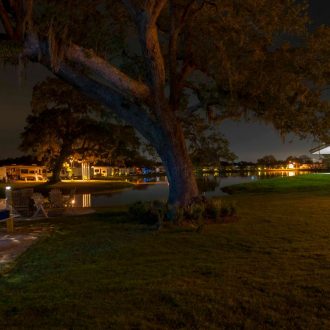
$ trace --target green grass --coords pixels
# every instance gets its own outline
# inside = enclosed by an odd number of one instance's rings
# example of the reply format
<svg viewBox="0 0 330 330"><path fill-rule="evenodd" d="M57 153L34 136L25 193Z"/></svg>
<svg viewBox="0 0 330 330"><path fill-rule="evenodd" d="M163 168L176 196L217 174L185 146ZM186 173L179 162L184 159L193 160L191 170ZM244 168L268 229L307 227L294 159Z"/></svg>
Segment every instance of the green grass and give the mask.
<svg viewBox="0 0 330 330"><path fill-rule="evenodd" d="M223 188L224 191L231 194L244 193L265 193L272 192L281 193L304 192L313 192L317 194L330 194L330 174L308 174L306 175L300 175L292 177L277 177L268 179L264 179L248 183L234 185Z"/></svg>
<svg viewBox="0 0 330 330"><path fill-rule="evenodd" d="M298 192L289 194L242 194L228 197L236 202L238 208L239 222L225 225L208 225L202 234L184 229L167 229L156 233L147 227L128 222L124 211L114 210L84 217L53 220L55 231L52 235L43 238L18 259L16 264L10 273L0 279L0 328L77 329L269 329L330 329L330 228L329 195Z"/></svg>

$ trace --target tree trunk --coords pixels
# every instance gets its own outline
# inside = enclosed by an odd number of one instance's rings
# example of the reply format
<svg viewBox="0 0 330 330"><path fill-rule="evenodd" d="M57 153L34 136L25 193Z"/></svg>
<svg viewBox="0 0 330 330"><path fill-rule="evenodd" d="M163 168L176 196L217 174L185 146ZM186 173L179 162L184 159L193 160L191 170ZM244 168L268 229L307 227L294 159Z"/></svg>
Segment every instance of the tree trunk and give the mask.
<svg viewBox="0 0 330 330"><path fill-rule="evenodd" d="M64 160L62 161L61 161L58 159L57 159L52 169L52 175L49 181L51 183L57 183L61 181L60 175L61 169L62 169Z"/></svg>
<svg viewBox="0 0 330 330"><path fill-rule="evenodd" d="M179 123L173 121L167 124L163 120L162 131L159 135L159 141L155 146L158 153L166 169L169 183L169 194L168 203L175 206L186 207L195 199L199 196L199 193L193 167L187 149L182 129Z"/></svg>
<svg viewBox="0 0 330 330"><path fill-rule="evenodd" d="M57 183L61 181L61 177L60 176L61 170L66 159L70 156L71 152L71 144L67 144L69 145L63 145L59 155L56 160L55 158L54 164L52 168L52 176L49 181L51 183Z"/></svg>

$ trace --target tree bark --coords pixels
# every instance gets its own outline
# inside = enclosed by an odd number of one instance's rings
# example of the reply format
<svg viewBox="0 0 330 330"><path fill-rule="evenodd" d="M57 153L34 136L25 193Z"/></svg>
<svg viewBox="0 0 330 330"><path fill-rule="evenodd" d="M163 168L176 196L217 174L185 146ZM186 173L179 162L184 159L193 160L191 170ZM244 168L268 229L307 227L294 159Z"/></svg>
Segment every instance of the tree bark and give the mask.
<svg viewBox="0 0 330 330"><path fill-rule="evenodd" d="M49 181L51 183L56 183L61 182L61 179L60 174L64 163L66 159L70 156L71 152L71 144L65 144L67 145L63 145L59 155L56 159L52 168L52 175Z"/></svg>
<svg viewBox="0 0 330 330"><path fill-rule="evenodd" d="M159 133L159 139L154 145L166 169L169 183L169 192L168 203L175 206L186 207L198 197L199 195L194 169L189 156L183 132L179 123L175 120L168 121L168 118L163 118L162 126Z"/></svg>

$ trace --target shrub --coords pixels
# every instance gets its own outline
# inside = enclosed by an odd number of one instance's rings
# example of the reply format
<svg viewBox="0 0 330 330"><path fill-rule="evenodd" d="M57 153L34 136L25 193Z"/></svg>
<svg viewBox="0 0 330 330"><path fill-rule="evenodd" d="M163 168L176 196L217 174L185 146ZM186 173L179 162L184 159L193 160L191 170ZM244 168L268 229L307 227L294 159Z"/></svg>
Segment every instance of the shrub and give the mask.
<svg viewBox="0 0 330 330"><path fill-rule="evenodd" d="M130 218L134 221L143 224L154 225L158 223L161 225L165 217L167 207L165 203L159 201L149 202L144 203L140 201L141 202L137 202L130 206L129 210Z"/></svg>
<svg viewBox="0 0 330 330"><path fill-rule="evenodd" d="M205 205L205 210L204 217L210 221L215 222L228 222L228 218L235 217L237 213L236 210L235 204L233 202L224 200L216 199L212 199L208 201L207 201Z"/></svg>
<svg viewBox="0 0 330 330"><path fill-rule="evenodd" d="M191 205L186 208L175 206L170 207L165 203L160 201L146 202L138 202L130 206L129 210L130 218L134 221L143 224L154 225L158 224L160 228L165 220L173 224L180 225L186 221L192 224L200 226L204 224L205 220L208 220L214 222L228 222L228 218L236 216L236 208L234 203L217 199L213 199L209 200L197 200L191 203Z"/></svg>
<svg viewBox="0 0 330 330"><path fill-rule="evenodd" d="M201 202L191 204L187 209L185 209L184 215L187 220L191 220L194 223L201 224L202 221L204 221L205 211L205 204Z"/></svg>
<svg viewBox="0 0 330 330"><path fill-rule="evenodd" d="M204 214L207 219L215 221L219 220L221 213L221 209L222 201L219 199L212 199L208 201L207 202L205 206L205 214Z"/></svg>
<svg viewBox="0 0 330 330"><path fill-rule="evenodd" d="M223 217L231 217L236 216L237 212L236 213L236 208L234 204L235 203L230 202L226 202L222 204L220 212L220 216Z"/></svg>

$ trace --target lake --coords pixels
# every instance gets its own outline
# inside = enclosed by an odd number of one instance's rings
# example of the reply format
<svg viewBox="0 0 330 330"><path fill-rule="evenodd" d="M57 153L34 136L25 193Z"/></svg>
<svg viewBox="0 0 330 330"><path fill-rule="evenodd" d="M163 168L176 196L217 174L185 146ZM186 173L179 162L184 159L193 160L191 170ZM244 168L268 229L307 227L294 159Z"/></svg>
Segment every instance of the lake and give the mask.
<svg viewBox="0 0 330 330"><path fill-rule="evenodd" d="M167 200L168 194L168 183L165 177L148 177L146 178L141 178L137 181L134 182L138 183L132 188L129 188L114 192L108 193L77 194L74 197L74 207L104 207L118 205L125 205L134 203L138 201ZM266 172L246 173L243 175L235 173L235 174L224 176L215 176L209 174L197 177L200 190L206 197L211 197L222 196L226 194L221 189L226 186L254 181L272 177L302 175L310 172L278 171L276 172Z"/></svg>

